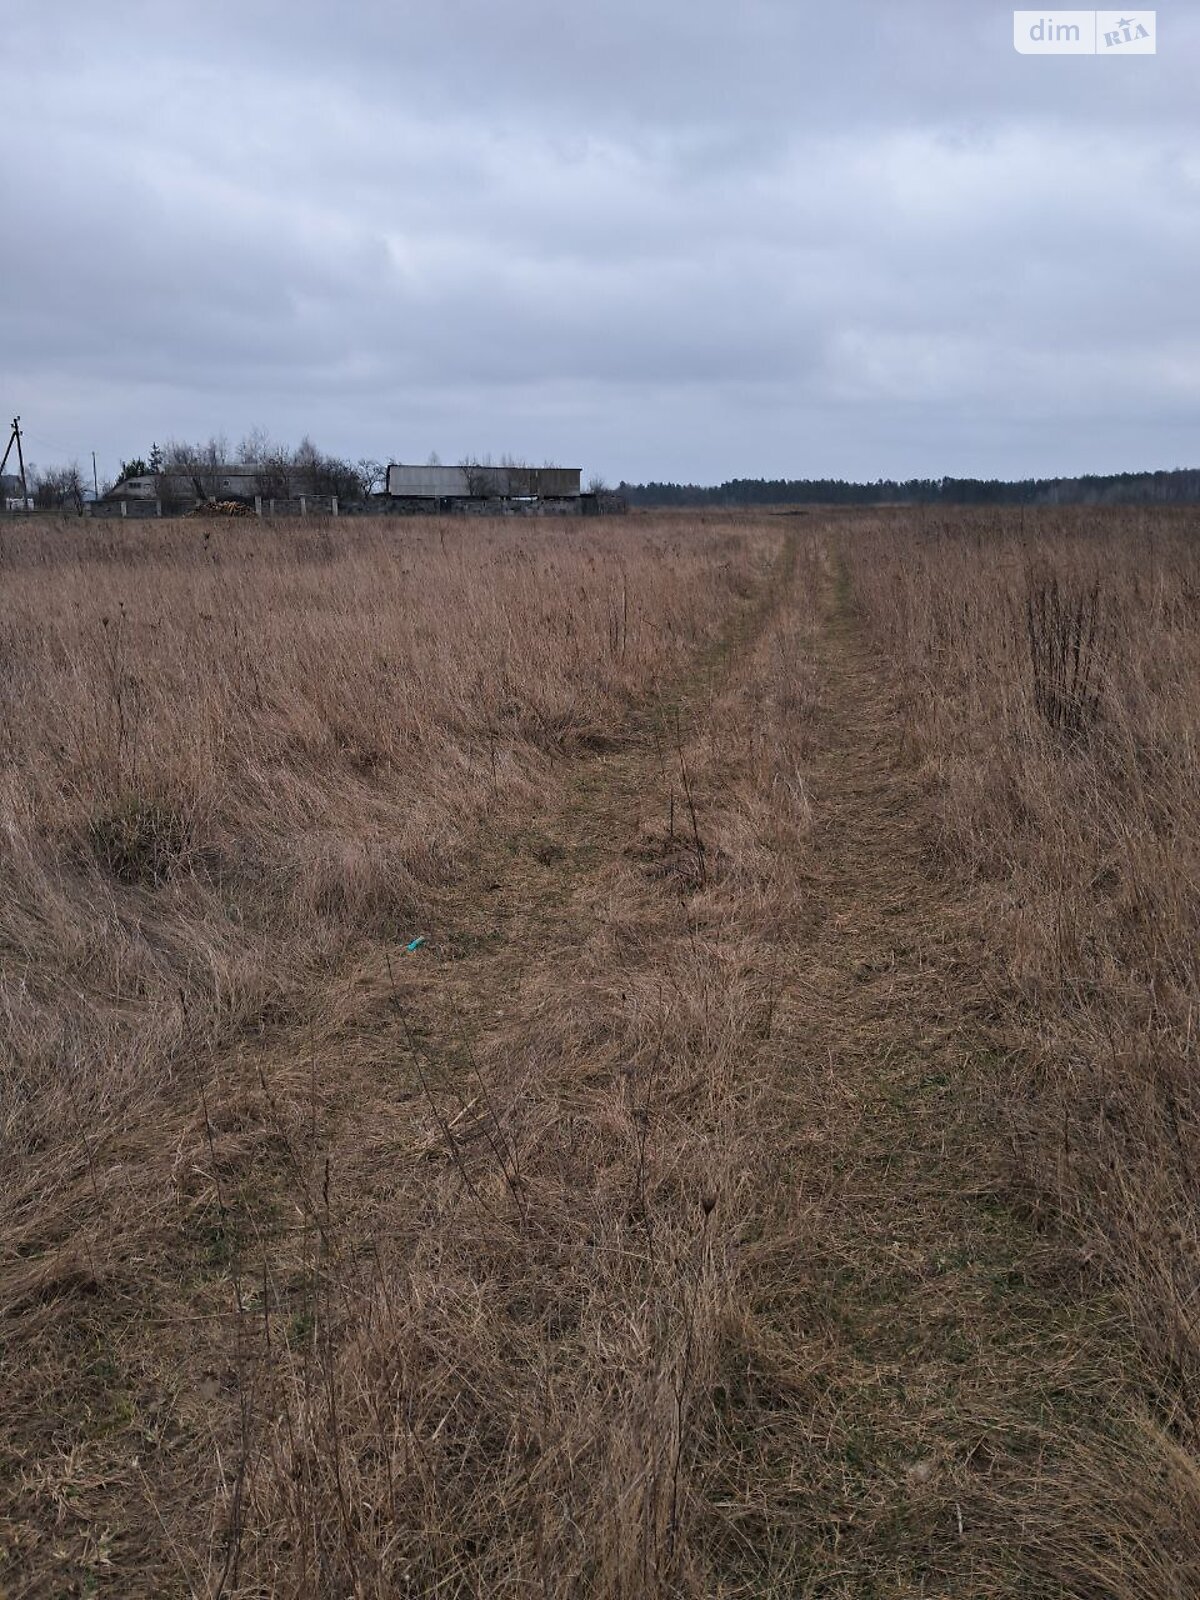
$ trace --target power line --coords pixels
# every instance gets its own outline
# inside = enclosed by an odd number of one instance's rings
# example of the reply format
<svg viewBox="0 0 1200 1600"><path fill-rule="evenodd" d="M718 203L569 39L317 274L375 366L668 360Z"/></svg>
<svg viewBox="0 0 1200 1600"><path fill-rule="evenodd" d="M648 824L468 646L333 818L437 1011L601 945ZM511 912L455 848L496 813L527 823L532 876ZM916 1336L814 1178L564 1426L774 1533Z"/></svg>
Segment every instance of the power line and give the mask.
<svg viewBox="0 0 1200 1600"><path fill-rule="evenodd" d="M66 448L46 439L32 432L26 428L23 433L25 438L48 449L65 458L73 453Z"/></svg>

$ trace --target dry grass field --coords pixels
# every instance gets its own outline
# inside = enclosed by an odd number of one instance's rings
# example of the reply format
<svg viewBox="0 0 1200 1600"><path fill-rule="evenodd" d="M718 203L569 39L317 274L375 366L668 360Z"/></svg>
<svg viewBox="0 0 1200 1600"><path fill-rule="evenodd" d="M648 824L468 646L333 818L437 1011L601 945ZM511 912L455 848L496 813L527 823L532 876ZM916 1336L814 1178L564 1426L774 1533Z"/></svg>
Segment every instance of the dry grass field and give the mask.
<svg viewBox="0 0 1200 1600"><path fill-rule="evenodd" d="M894 512L634 516L589 524L414 522L0 528L0 1375L0 1596L267 1597L1023 1597L1140 1600L1200 1595L1200 1250L1194 1020L1200 940L1200 528L1191 514Z"/></svg>
<svg viewBox="0 0 1200 1600"><path fill-rule="evenodd" d="M1121 1288L1131 1324L1170 1380L1170 1421L1191 1454L1200 1422L1200 1097L1196 1034L1200 1001L1200 516L1191 511L1067 512L871 520L842 544L855 604L900 688L897 710L907 751L938 799L933 859L962 886L995 961L988 980L1008 1053L996 1087L1013 1169L1030 1205L1072 1228L1088 1259Z"/></svg>

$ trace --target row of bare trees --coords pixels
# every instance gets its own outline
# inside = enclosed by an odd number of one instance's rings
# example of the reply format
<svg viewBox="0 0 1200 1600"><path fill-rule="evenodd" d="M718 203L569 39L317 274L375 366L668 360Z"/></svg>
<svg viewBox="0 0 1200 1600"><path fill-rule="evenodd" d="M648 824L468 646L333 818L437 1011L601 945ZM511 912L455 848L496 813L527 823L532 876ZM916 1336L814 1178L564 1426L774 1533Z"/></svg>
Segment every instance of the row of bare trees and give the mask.
<svg viewBox="0 0 1200 1600"><path fill-rule="evenodd" d="M473 496L485 495L489 492L494 466L504 469L525 470L531 468L533 463L505 452L495 464L490 455L479 457L471 455L465 456L459 465L466 477L467 493ZM609 492L609 486L601 475L593 475L588 481L588 492L594 494L604 494ZM429 459L429 465L439 465L440 461L435 452ZM548 469L556 464L547 460L542 465Z"/></svg>
<svg viewBox="0 0 1200 1600"><path fill-rule="evenodd" d="M171 440L162 445L154 443L147 455L122 460L117 477L95 486L104 494L129 478L154 477L156 495L166 506L181 501L221 499L232 468L254 467L256 481L255 492L267 497L287 498L296 492L351 501L367 498L384 487L386 465L368 457L351 462L323 451L307 436L295 448L273 442L262 429L254 429L232 450L226 436L217 434L202 442ZM37 510L82 511L94 484L76 459L65 465L42 468L30 462L28 470L29 493Z"/></svg>
<svg viewBox="0 0 1200 1600"><path fill-rule="evenodd" d="M35 508L41 510L70 510L81 512L90 487L78 462L74 461L65 466L42 468L30 462L26 474L29 495Z"/></svg>
<svg viewBox="0 0 1200 1600"><path fill-rule="evenodd" d="M295 448L276 443L261 429L253 429L232 452L227 439L218 434L198 444L176 441L152 449L150 470L155 473L161 497L168 499L182 478L190 481L198 499L220 498L230 464L254 468L258 492L264 496L286 498L298 483L304 485L302 492L351 500L368 497L382 486L387 468L380 462L366 457L353 462L324 452L306 435Z"/></svg>
<svg viewBox="0 0 1200 1600"><path fill-rule="evenodd" d="M226 435L216 434L201 442L170 440L162 446L155 442L147 455L123 460L116 480L104 484L103 493L129 478L153 476L156 495L167 506L181 500L216 500L225 496L227 479L233 467L254 469L256 494L283 499L298 492L350 501L367 499L385 486L387 465L371 457L350 461L324 452L306 435L295 448L273 441L262 428L254 428L233 449ZM44 469L30 468L30 492L38 509L82 511L90 485L76 460L68 465ZM507 453L494 464L491 456L466 455L458 464L466 476L468 493L486 495L495 467L518 469L530 464ZM588 484L589 492L604 492L608 486L596 476ZM429 465L441 464L436 452L429 457Z"/></svg>

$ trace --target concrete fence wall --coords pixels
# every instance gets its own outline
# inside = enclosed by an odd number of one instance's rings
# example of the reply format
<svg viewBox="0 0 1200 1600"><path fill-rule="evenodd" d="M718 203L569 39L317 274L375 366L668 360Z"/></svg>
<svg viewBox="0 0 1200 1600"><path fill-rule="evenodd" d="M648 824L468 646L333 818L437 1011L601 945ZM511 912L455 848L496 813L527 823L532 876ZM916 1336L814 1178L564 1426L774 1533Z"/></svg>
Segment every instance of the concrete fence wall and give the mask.
<svg viewBox="0 0 1200 1600"><path fill-rule="evenodd" d="M141 498L93 501L86 509L93 518L139 520L189 515L202 504L197 500L168 502ZM313 495L282 498L256 497L252 508L259 517L338 516L354 508L343 506L336 496L319 496Z"/></svg>
<svg viewBox="0 0 1200 1600"><path fill-rule="evenodd" d="M627 504L617 495L544 496L535 500L402 497L375 496L365 502L343 503L335 496L256 497L251 508L261 519L282 518L397 515L570 518L624 512ZM99 500L84 508L92 518L138 520L189 515L199 507L199 500L167 502L137 498Z"/></svg>

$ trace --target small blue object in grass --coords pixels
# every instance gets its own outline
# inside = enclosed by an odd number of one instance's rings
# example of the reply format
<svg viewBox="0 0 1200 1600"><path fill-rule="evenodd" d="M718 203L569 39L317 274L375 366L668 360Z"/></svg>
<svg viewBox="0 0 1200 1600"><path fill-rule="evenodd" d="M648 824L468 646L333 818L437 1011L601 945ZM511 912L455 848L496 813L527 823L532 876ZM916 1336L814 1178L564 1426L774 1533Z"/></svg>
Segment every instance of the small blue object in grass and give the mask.
<svg viewBox="0 0 1200 1600"><path fill-rule="evenodd" d="M425 936L418 936L406 946L406 953L414 953L423 947L427 942Z"/></svg>

